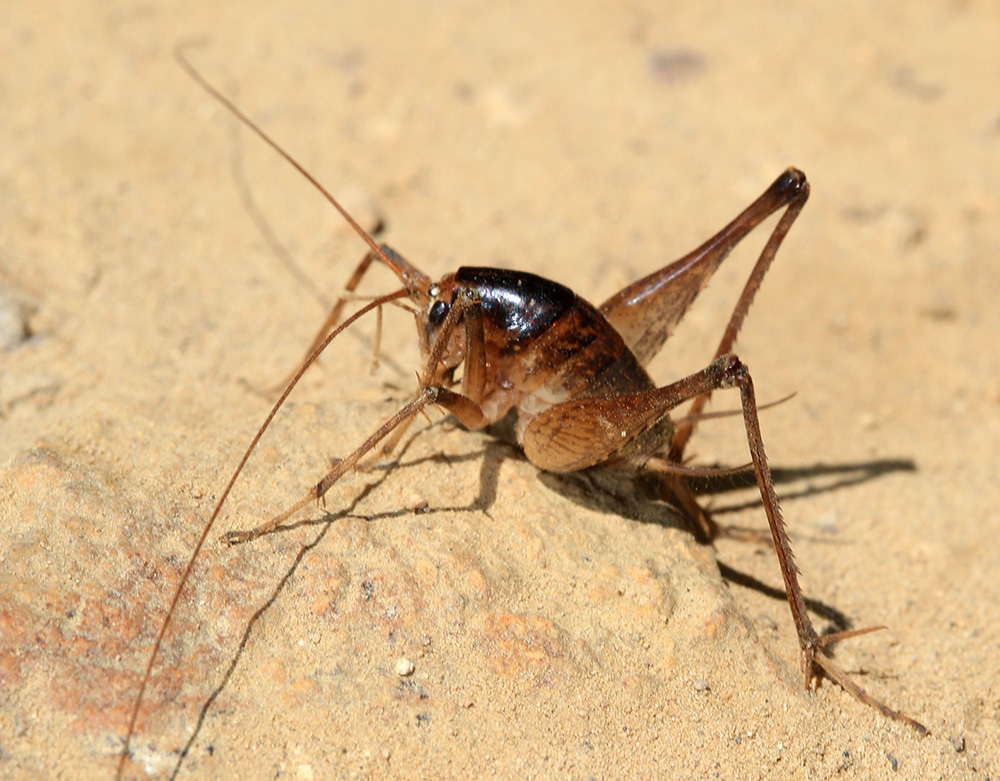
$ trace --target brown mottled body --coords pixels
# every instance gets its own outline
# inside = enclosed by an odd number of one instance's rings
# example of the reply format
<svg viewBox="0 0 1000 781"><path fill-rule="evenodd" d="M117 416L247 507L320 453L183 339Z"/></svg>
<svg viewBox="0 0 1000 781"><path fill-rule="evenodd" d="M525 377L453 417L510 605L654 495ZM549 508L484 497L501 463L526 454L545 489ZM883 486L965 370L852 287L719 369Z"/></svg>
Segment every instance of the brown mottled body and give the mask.
<svg viewBox="0 0 1000 781"><path fill-rule="evenodd" d="M661 476L665 487L697 523L702 537L710 539L719 531L686 486L685 477L700 471L683 465L683 453L700 411L714 390L738 387L751 459L799 641L802 668L807 688L823 673L886 716L904 722L926 735L924 726L876 701L831 662L823 650L829 643L870 630L819 636L809 618L762 442L750 372L732 352L737 333L780 244L808 198L809 186L803 173L790 167L750 206L698 249L618 292L596 308L562 285L526 272L465 266L436 283L389 247L379 246L318 182L177 54L189 74L313 183L371 248L347 282L345 296L334 306L304 360L256 434L219 499L184 572L156 640L134 706L118 768L121 773L151 670L178 600L200 550L253 449L294 386L327 345L358 318L387 304L404 304L414 313L424 364L415 396L289 508L253 531L227 533L222 539L229 544L247 542L280 526L301 509L321 498L343 475L377 447L387 454L419 413L433 403L449 411L470 429L480 429L517 410L516 436L528 459L541 469L560 473L597 467ZM690 305L734 246L772 214L785 209L747 281L711 363L703 371L659 388L643 367L659 351ZM341 323L344 303L376 260L396 273L402 288L369 303ZM684 422L674 426L669 411L689 400L694 403Z"/></svg>
<svg viewBox="0 0 1000 781"><path fill-rule="evenodd" d="M519 416L515 430L520 444L535 442L539 436L538 414L569 400L593 399L654 390L656 385L619 334L600 311L562 285L526 272L464 267L454 275L448 307L471 291L479 299L483 314L485 381L478 403L483 412L483 422L488 425L502 419L512 407ZM539 452L529 457L537 465L551 471L571 471L584 466L560 462ZM455 329L449 353L464 356L468 350L463 330ZM655 443L658 448L673 426L665 419L666 426ZM591 453L587 467L603 460Z"/></svg>

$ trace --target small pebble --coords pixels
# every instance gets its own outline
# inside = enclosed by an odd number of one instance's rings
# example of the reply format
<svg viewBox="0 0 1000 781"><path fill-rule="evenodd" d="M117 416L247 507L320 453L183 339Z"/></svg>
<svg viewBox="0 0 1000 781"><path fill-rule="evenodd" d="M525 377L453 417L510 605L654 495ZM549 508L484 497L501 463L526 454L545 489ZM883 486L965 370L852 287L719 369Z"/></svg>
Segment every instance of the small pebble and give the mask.
<svg viewBox="0 0 1000 781"><path fill-rule="evenodd" d="M398 676L405 677L411 675L414 671L415 667L413 663L408 659L404 657L400 657L395 664L395 670Z"/></svg>

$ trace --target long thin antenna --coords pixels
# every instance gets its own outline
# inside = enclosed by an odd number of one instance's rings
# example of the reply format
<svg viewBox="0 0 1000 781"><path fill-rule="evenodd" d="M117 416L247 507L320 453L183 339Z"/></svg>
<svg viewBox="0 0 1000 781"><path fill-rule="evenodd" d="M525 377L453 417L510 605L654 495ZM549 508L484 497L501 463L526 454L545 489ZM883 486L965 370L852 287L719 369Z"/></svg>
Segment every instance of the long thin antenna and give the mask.
<svg viewBox="0 0 1000 781"><path fill-rule="evenodd" d="M204 528L175 591L166 615L155 640L131 714L124 744L118 762L116 778L121 778L137 719L154 664L162 645L165 634L184 587L188 581L195 562L231 490L257 444L284 402L306 371L333 340L337 336L361 317L376 308L406 296L408 291L403 289L396 292L376 299L355 313L326 337L301 366L274 405L245 452L216 504L212 514Z"/></svg>
<svg viewBox="0 0 1000 781"><path fill-rule="evenodd" d="M313 176L306 169L231 101L199 73L184 55L184 49L197 44L194 41L175 45L174 54L176 60L189 76L299 172L306 180L310 182L339 213L352 228L369 246L375 255L393 271L404 284L409 284L410 276L405 269L392 259L356 221L323 185Z"/></svg>

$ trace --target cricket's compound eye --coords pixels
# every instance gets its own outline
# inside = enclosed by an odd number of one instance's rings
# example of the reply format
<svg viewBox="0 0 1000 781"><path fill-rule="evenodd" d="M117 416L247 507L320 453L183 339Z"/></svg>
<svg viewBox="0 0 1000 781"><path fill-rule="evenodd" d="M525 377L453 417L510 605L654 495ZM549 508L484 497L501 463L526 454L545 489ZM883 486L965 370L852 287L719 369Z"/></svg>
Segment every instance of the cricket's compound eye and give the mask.
<svg viewBox="0 0 1000 781"><path fill-rule="evenodd" d="M431 326L436 327L442 323L448 314L449 306L445 301L439 299L433 302L428 313L428 321Z"/></svg>

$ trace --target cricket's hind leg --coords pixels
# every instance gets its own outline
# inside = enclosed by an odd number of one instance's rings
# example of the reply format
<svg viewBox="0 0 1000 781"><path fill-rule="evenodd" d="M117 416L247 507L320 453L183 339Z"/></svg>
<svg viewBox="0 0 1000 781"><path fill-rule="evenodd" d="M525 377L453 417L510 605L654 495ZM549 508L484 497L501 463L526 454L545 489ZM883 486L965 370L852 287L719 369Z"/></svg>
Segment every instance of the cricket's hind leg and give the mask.
<svg viewBox="0 0 1000 781"><path fill-rule="evenodd" d="M647 363L661 348L695 299L736 245L780 208L785 210L762 251L734 308L713 358L731 353L750 306L782 242L807 201L810 190L805 174L790 167L778 177L765 192L723 229L691 253L625 288L602 304L600 310L621 335L642 363ZM675 467L683 463L686 446L713 391L709 390L695 397L686 416L677 424L665 458L652 460L646 465L664 475L664 492L660 498L678 506L692 520L692 528L699 541L708 542L721 536L760 541L760 536L751 531L727 528L718 524L698 502L688 483Z"/></svg>
<svg viewBox="0 0 1000 781"><path fill-rule="evenodd" d="M804 173L791 167L778 177L767 190L729 224L695 250L676 261L629 285L604 302L598 309L623 338L626 344L644 365L658 353L695 299L736 245L777 210L787 208L758 259L731 317L716 357L730 352L737 333L762 279L787 233L808 198L809 186Z"/></svg>

